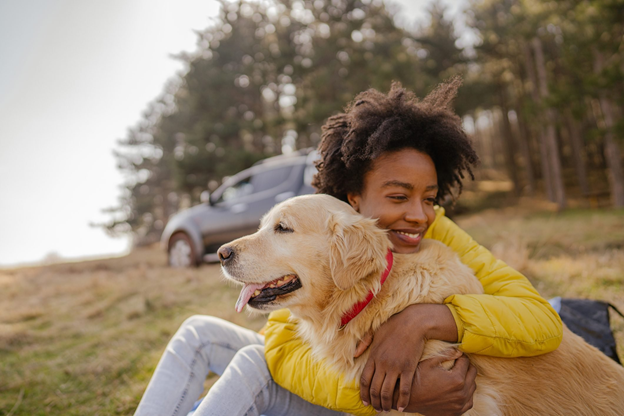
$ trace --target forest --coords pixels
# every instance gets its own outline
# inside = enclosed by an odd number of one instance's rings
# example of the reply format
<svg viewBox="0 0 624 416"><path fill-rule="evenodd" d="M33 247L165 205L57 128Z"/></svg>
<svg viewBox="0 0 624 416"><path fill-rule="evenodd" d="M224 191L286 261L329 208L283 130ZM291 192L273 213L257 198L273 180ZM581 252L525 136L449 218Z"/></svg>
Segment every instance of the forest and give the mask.
<svg viewBox="0 0 624 416"><path fill-rule="evenodd" d="M440 82L459 75L464 81L454 105L478 151L482 163L475 173L477 181L498 180L508 183L510 195L548 201L560 212L573 205L592 208L599 206L624 207L624 179L621 147L624 143L624 0L472 0L464 14L461 29L443 6L432 2L426 22L407 29L395 24L396 9L379 0L287 0L222 2L219 15L206 29L197 32L197 50L174 56L185 63L185 70L174 75L138 121L119 142L115 155L126 180L118 205L106 209L112 219L102 226L111 234L132 234L136 246L157 242L170 214L199 202L202 191L214 191L225 178L266 157L318 145L324 120L341 110L360 92L372 87L387 92L394 80L422 98Z"/></svg>

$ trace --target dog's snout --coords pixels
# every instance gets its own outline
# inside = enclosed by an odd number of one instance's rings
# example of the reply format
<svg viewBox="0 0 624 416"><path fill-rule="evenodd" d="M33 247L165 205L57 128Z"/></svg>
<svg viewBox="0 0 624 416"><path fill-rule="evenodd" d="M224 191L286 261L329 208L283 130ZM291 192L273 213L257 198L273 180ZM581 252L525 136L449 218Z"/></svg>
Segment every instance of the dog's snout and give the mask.
<svg viewBox="0 0 624 416"><path fill-rule="evenodd" d="M224 265L228 262L232 260L234 257L234 252L230 247L226 246L221 246L223 247L220 247L217 253L219 257L219 259L222 265Z"/></svg>

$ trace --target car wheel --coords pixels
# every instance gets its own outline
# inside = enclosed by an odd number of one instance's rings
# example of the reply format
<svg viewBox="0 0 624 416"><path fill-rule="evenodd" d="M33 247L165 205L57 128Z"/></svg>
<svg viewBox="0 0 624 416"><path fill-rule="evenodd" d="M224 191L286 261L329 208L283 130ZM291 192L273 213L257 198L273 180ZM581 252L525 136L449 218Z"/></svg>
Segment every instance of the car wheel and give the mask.
<svg viewBox="0 0 624 416"><path fill-rule="evenodd" d="M171 267L178 268L184 268L193 267L198 266L192 242L188 235L182 232L180 232L173 235L170 240L168 252L169 264Z"/></svg>

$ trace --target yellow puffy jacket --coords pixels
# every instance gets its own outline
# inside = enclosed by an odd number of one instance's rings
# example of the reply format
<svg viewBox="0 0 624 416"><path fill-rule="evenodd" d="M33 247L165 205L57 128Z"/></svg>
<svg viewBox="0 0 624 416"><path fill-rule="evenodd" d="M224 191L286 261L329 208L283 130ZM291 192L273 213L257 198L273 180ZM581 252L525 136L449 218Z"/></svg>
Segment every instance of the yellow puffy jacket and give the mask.
<svg viewBox="0 0 624 416"><path fill-rule="evenodd" d="M445 216L443 208L436 208L436 218L424 236L443 242L458 254L462 262L472 269L483 286L486 294L476 295L452 295L444 301L453 314L458 330L458 340L461 351L499 357L534 356L555 350L562 340L562 323L558 315L524 276L493 256L488 250L477 243L465 232ZM324 364L313 359L308 345L296 336L295 325L289 321L289 310L281 310L271 314L265 330L265 356L272 376L278 384L310 402L335 410L358 415L374 415L378 413L370 406L364 406L360 398L358 381L347 380Z"/></svg>

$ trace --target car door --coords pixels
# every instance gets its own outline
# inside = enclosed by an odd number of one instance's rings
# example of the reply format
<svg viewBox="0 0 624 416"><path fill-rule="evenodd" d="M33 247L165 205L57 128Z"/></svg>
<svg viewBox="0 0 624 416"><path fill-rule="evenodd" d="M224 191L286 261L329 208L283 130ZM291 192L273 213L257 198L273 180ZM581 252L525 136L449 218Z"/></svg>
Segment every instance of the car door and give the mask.
<svg viewBox="0 0 624 416"><path fill-rule="evenodd" d="M253 192L253 187L251 183L251 172L237 178L232 184L228 185L221 189L212 202L209 214L202 217L200 227L205 247L213 248L237 238L245 234L248 227L246 219L248 206L245 201Z"/></svg>

